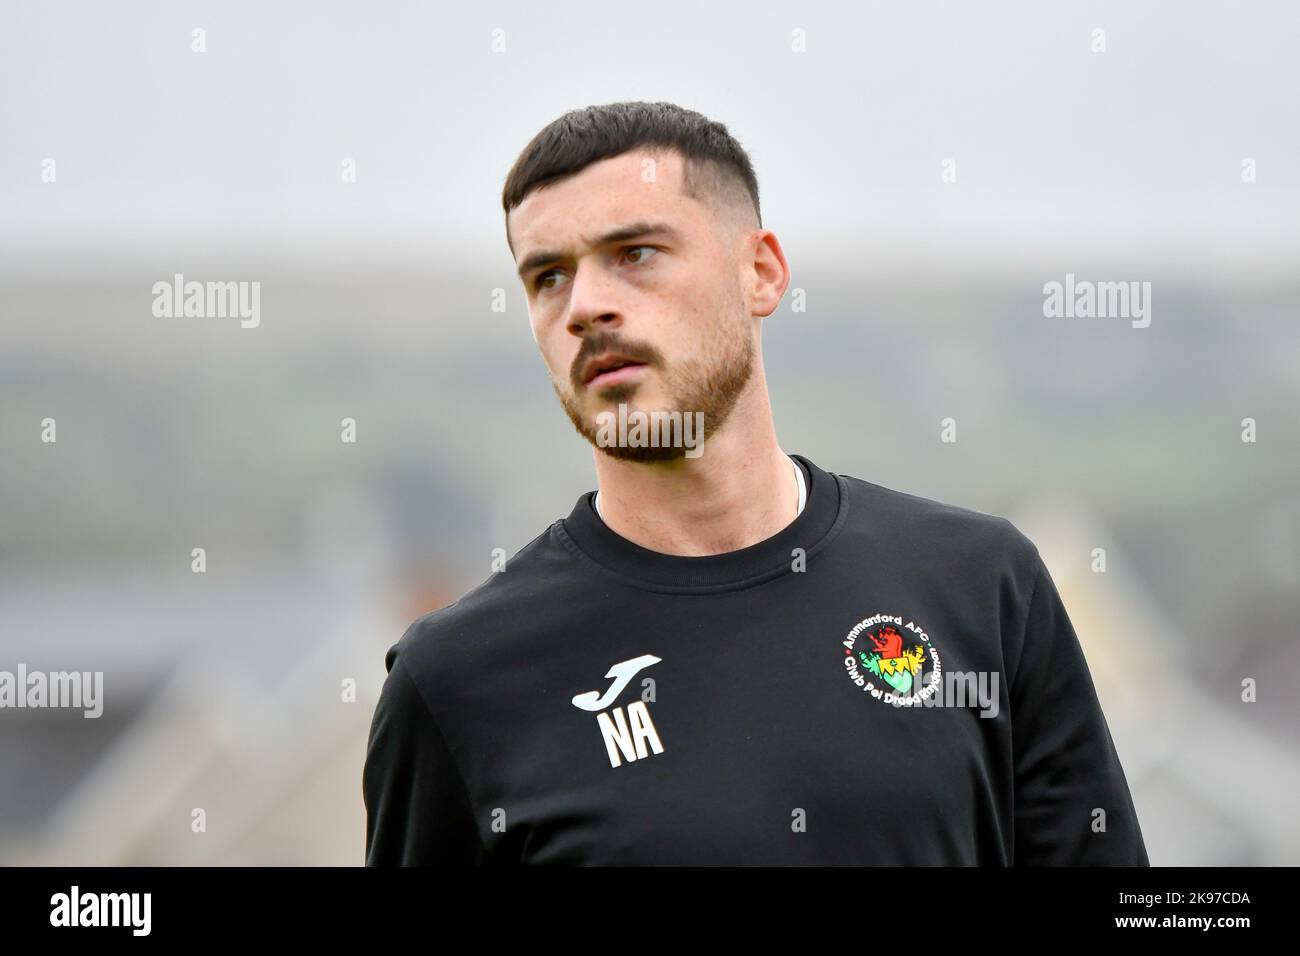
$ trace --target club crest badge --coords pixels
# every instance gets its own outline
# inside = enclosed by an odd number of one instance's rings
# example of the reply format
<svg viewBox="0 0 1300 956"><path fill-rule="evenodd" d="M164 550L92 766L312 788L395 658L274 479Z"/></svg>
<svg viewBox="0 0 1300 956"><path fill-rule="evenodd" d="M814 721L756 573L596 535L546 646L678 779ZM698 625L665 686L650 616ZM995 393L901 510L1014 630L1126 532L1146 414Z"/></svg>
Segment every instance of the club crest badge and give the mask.
<svg viewBox="0 0 1300 956"><path fill-rule="evenodd" d="M924 629L914 622L895 615L876 614L856 624L843 640L845 670L852 683L876 699L897 706L918 706L938 691L942 674L939 652Z"/></svg>

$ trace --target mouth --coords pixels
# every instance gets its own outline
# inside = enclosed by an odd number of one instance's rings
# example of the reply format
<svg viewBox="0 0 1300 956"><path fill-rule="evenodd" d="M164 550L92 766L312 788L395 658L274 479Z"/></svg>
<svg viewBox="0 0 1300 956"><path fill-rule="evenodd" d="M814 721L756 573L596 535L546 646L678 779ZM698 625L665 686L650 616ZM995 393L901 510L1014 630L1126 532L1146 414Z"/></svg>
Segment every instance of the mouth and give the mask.
<svg viewBox="0 0 1300 956"><path fill-rule="evenodd" d="M643 362L618 356L598 356L587 363L583 383L585 387L602 387L617 384L637 378L647 366Z"/></svg>

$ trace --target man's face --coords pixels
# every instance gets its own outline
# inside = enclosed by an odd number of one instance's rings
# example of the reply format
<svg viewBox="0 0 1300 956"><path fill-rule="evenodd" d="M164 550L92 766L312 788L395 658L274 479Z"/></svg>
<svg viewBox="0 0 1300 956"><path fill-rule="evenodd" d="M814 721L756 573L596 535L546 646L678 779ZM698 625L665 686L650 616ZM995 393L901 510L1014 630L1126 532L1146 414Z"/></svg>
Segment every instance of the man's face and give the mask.
<svg viewBox="0 0 1300 956"><path fill-rule="evenodd" d="M756 329L741 290L735 243L740 235L718 219L713 209L682 193L683 162L679 154L635 151L594 163L572 177L534 191L508 215L509 230L529 304L530 323L560 401L577 430L598 447L599 415L626 403L628 411L702 413L705 436L721 427L750 377L754 363ZM618 447L601 447L608 455L629 460L661 460L683 457L683 447Z"/></svg>

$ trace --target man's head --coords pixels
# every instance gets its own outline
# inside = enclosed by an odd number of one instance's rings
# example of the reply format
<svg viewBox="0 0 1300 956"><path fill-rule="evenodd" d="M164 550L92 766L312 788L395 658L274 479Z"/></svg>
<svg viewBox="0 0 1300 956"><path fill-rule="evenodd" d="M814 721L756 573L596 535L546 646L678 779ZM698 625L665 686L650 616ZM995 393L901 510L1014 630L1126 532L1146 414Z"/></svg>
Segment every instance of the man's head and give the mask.
<svg viewBox="0 0 1300 956"><path fill-rule="evenodd" d="M503 195L508 240L528 298L530 323L562 405L579 432L597 447L598 416L625 402L630 411L702 413L705 436L718 432L744 393L761 358L756 317L772 313L789 279L776 237L762 229L756 179L747 155L722 124L668 103L615 103L571 112L546 126L523 151L506 179ZM657 460L683 457L683 447L602 447L618 459ZM633 363L619 371L604 371L621 362Z"/></svg>

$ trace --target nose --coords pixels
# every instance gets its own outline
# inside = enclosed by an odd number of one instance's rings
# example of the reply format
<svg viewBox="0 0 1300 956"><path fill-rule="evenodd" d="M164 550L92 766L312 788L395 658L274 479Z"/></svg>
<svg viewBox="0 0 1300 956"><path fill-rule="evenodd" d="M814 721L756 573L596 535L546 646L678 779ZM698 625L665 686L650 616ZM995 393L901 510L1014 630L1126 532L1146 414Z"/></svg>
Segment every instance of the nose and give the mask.
<svg viewBox="0 0 1300 956"><path fill-rule="evenodd" d="M569 313L567 327L570 333L579 338L597 331L617 329L622 324L622 314L613 303L609 281L595 268L579 269L572 279L568 301Z"/></svg>
<svg viewBox="0 0 1300 956"><path fill-rule="evenodd" d="M617 328L621 321L616 313L606 312L588 319L571 316L568 328L571 334L580 338L591 333L608 329Z"/></svg>
<svg viewBox="0 0 1300 956"><path fill-rule="evenodd" d="M590 316L590 318L573 315L569 316L568 332L578 337L587 336L594 332L600 332L604 329L615 329L622 323L616 312L602 312L601 315Z"/></svg>

